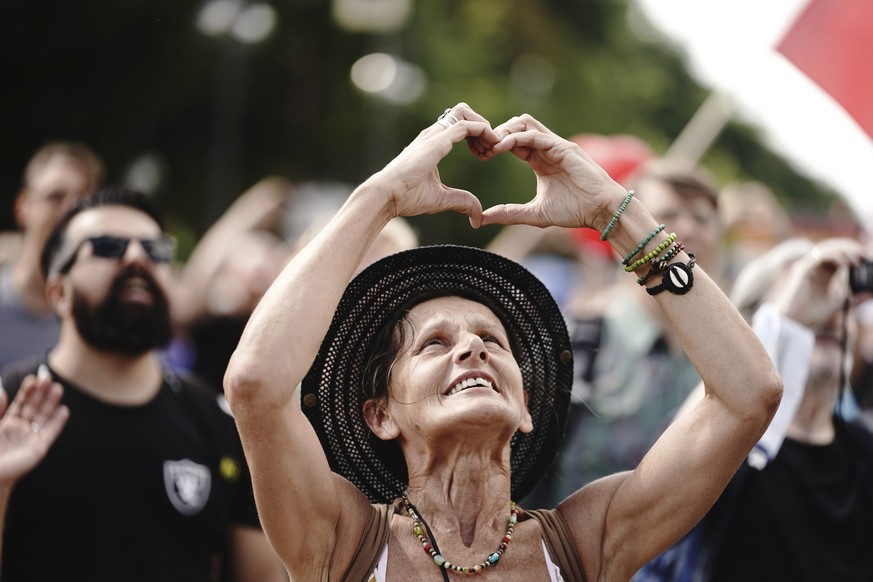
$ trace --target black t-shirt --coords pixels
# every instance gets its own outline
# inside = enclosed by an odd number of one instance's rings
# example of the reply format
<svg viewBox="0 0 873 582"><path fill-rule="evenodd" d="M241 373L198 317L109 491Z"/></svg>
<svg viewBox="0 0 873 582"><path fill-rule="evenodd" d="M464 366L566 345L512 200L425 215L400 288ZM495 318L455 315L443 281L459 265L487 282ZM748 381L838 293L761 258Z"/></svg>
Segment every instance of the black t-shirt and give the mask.
<svg viewBox="0 0 873 582"><path fill-rule="evenodd" d="M7 515L2 560L2 581L9 582L24 580L153 581L195 581L216 579L222 563L230 526L237 524L259 527L248 473L232 418L221 409L213 391L168 372L157 396L144 405L126 407L106 404L53 374L64 387L63 401L71 410L69 421L43 461L14 487ZM22 375L12 372L2 379L11 393L19 386Z"/></svg>
<svg viewBox="0 0 873 582"><path fill-rule="evenodd" d="M873 439L868 432L836 419L836 439L830 444L821 446L804 444L788 439L783 444L776 458L765 469L758 471L744 467L715 506L705 522L706 535L714 540L711 572L713 581L846 581L873 581Z"/></svg>

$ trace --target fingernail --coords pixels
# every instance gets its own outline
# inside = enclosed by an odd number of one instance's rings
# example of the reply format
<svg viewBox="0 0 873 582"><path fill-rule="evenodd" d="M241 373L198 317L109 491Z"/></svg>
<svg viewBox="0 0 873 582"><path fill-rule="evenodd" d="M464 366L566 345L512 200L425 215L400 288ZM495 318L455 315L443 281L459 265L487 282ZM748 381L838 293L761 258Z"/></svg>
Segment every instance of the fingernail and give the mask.
<svg viewBox="0 0 873 582"><path fill-rule="evenodd" d="M40 364L38 368L37 375L39 379L46 379L51 377L48 367L44 364Z"/></svg>

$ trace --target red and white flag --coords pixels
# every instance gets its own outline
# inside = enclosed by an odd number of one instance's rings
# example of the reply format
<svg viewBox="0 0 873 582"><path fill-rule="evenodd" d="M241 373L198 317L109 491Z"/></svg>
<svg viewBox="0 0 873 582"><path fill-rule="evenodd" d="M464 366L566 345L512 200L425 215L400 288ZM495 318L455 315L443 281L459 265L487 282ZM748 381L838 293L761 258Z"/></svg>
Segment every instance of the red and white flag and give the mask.
<svg viewBox="0 0 873 582"><path fill-rule="evenodd" d="M867 134L873 137L873 0L810 0L777 47L778 51L820 86L840 104Z"/></svg>

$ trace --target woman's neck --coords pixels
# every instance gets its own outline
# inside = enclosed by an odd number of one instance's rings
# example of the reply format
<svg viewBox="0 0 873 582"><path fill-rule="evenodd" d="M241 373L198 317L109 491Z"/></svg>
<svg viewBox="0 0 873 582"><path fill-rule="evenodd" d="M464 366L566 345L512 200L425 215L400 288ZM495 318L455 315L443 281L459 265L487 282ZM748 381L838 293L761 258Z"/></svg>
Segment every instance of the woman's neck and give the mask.
<svg viewBox="0 0 873 582"><path fill-rule="evenodd" d="M427 521L432 529L448 535L457 534L469 548L481 536L491 544L495 531L501 532L505 529L509 515L511 487L507 452L506 466L502 462L484 461L476 455L455 455L448 459L443 458L441 463L426 463L420 471L411 466L409 484L407 491L410 502L414 504L422 518Z"/></svg>
<svg viewBox="0 0 873 582"><path fill-rule="evenodd" d="M807 386L802 400L788 428L787 436L796 441L808 444L824 445L832 442L835 435L833 420L833 413L838 393L836 386L826 388L822 387L815 388Z"/></svg>

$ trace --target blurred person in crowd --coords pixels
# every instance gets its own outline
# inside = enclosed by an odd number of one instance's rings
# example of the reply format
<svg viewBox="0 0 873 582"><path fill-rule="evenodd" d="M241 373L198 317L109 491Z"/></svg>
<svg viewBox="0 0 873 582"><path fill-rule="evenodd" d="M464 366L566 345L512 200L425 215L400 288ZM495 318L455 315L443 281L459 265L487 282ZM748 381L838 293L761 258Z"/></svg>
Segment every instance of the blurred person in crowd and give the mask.
<svg viewBox="0 0 873 582"><path fill-rule="evenodd" d="M858 306L858 339L855 348L852 370L850 376L850 381L854 395L863 414L873 425L873 300L868 300Z"/></svg>
<svg viewBox="0 0 873 582"><path fill-rule="evenodd" d="M295 241L288 242L281 236L279 220L283 212L304 211L295 204L295 188L288 180L277 176L269 176L259 181L240 196L204 235L180 272L173 310L178 335L171 345L168 356L170 364L194 372L217 391L222 391L223 378L230 356L236 347L250 315L266 290L296 251L310 240L327 221L327 212L310 217L309 226ZM417 236L405 220L400 218L392 221L380 234L362 263L362 268L381 257L418 246Z"/></svg>
<svg viewBox="0 0 873 582"><path fill-rule="evenodd" d="M699 376L685 354L679 339L664 318L640 292L634 279L622 278L596 294L576 294L565 310L574 345L576 365L573 395L565 439L555 464L530 499L538 503L555 504L586 483L615 472L634 468L664 429L679 407L699 381ZM660 160L652 160L637 173L631 187L659 223L668 224L684 247L693 250L697 263L703 266L716 282L722 281L721 234L716 190L709 176L703 170L678 168Z"/></svg>
<svg viewBox="0 0 873 582"><path fill-rule="evenodd" d="M21 253L23 235L16 231L8 231L6 232L0 232L0 267L15 260Z"/></svg>
<svg viewBox="0 0 873 582"><path fill-rule="evenodd" d="M213 389L220 392L228 359L236 346L250 314L262 295L290 258L292 249L278 234L278 226L283 208L291 202L294 194L293 184L280 176L268 176L258 181L239 196L199 240L189 258L178 273L172 311L176 330L174 339L165 355L169 364L176 368L196 373Z"/></svg>
<svg viewBox="0 0 873 582"><path fill-rule="evenodd" d="M22 186L15 200L15 217L22 234L19 239L7 239L6 244L16 247L15 258L0 266L0 370L8 362L36 353L43 353L58 340L58 322L45 295L45 282L39 267L39 256L49 232L62 213L79 198L94 191L101 183L104 171L103 161L84 144L72 142L50 142L35 153L26 166Z"/></svg>
<svg viewBox="0 0 873 582"><path fill-rule="evenodd" d="M252 495L251 485L232 417L222 408L214 392L164 367L155 353L173 335L169 309L174 241L164 232L161 216L145 194L112 187L82 199L60 218L47 240L39 261L47 282L46 293L61 326L59 341L46 355L6 367L2 384L11 392L41 365L52 379L63 386L62 404L70 410L69 422L41 462L12 488L5 524L2 563L2 580L216 580L219 574L236 574L231 579L259 581L284 579L284 573L261 530Z"/></svg>
<svg viewBox="0 0 873 582"><path fill-rule="evenodd" d="M719 190L719 208L724 236L725 271L730 279L749 262L793 235L793 225L790 217L770 188L760 182L744 182L729 184Z"/></svg>
<svg viewBox="0 0 873 582"><path fill-rule="evenodd" d="M686 538L641 570L634 581L806 581L837 580L844 582L873 580L873 432L847 413L847 353L858 339L853 305L871 297L870 290L853 293L849 276L869 251L852 238L830 238L816 244L804 239L790 239L751 262L737 277L732 299L764 343L784 381L784 396L771 425L709 513ZM679 417L703 397L699 389L690 396Z"/></svg>
<svg viewBox="0 0 873 582"><path fill-rule="evenodd" d="M873 431L873 299L869 299L860 303L858 307L858 339L856 343L850 376L850 383L855 397L861 410L862 418ZM864 242L870 251L866 256L873 256L873 233L870 229L873 223L863 229L859 238ZM859 272L864 273L873 272L873 262L865 263ZM865 278L858 282L862 284Z"/></svg>
<svg viewBox="0 0 873 582"><path fill-rule="evenodd" d="M277 235L266 230L257 229L241 233L233 238L234 245L228 251L207 283L202 301L202 311L192 320L178 322L180 338L189 352L188 368L215 390L221 391L226 367L251 313L266 290L291 257L291 247Z"/></svg>
<svg viewBox="0 0 873 582"><path fill-rule="evenodd" d="M376 237L359 264L358 271L362 270L371 264L383 258L394 254L413 249L419 246L419 239L417 234L406 219L402 217L396 217L389 221Z"/></svg>
<svg viewBox="0 0 873 582"><path fill-rule="evenodd" d="M362 270L374 262L390 255L415 248L419 245L419 236L405 217L395 217L381 230L358 265L358 271ZM317 210L309 219L309 226L300 233L293 244L295 254L308 245L329 222L340 208L341 204L335 206L329 205Z"/></svg>

